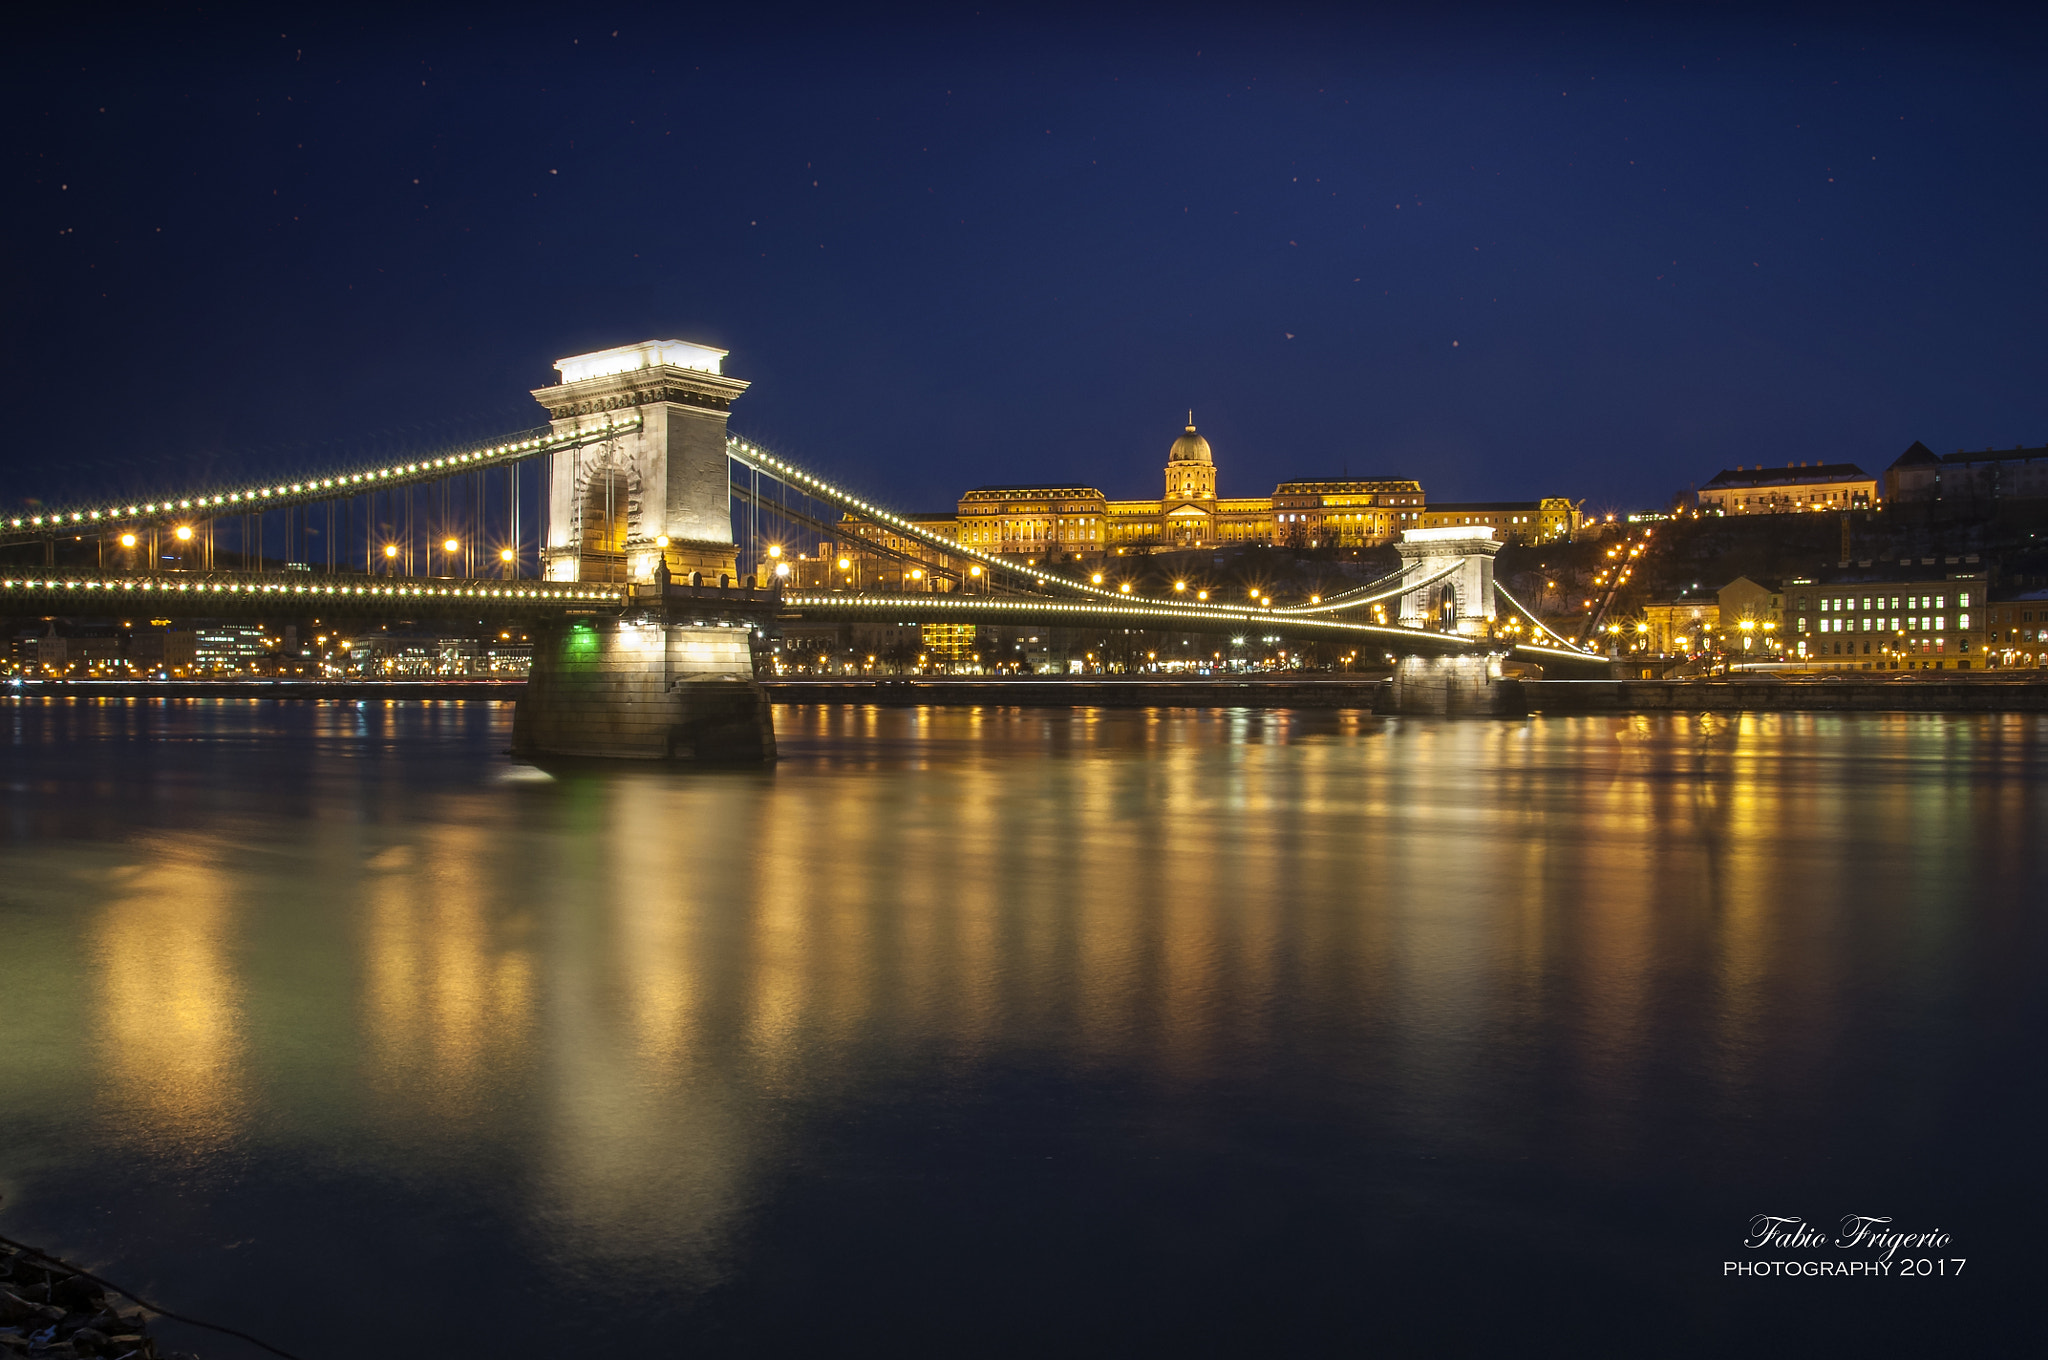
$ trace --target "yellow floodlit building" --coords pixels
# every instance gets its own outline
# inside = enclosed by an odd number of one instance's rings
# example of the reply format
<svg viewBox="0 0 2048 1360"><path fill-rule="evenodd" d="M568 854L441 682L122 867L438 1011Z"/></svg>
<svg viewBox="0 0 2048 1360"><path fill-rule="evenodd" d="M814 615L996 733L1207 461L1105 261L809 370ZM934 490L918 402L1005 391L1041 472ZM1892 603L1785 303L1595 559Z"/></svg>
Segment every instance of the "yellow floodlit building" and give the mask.
<svg viewBox="0 0 2048 1360"><path fill-rule="evenodd" d="M1569 541L1578 535L1583 523L1583 502L1555 496L1535 501L1509 502L1443 503L1429 506L1422 517L1422 528L1481 526L1492 527L1500 541L1528 544Z"/></svg>
<svg viewBox="0 0 2048 1360"><path fill-rule="evenodd" d="M1730 515L1773 514L1874 508L1880 501L1878 478L1853 464L1788 464L1785 468L1745 467L1722 471L1698 489L1698 509Z"/></svg>
<svg viewBox="0 0 2048 1360"><path fill-rule="evenodd" d="M1685 656L1712 650L1712 642L1719 624L1720 610L1716 601L1709 599L1679 599L1645 604L1641 621L1647 650L1664 656Z"/></svg>
<svg viewBox="0 0 2048 1360"><path fill-rule="evenodd" d="M1396 541L1403 531L1451 522L1493 525L1502 541L1531 543L1570 539L1581 529L1583 503L1562 497L1455 507L1463 518L1445 519L1428 507L1423 485L1414 478L1384 477L1296 480L1279 483L1270 496L1225 498L1218 495L1218 470L1211 444L1198 431L1190 415L1186 428L1169 446L1159 498L1115 500L1096 487L1079 484L1000 483L973 488L959 499L954 516L916 515L919 525L977 550L1037 563L1079 560L1092 557L1244 545L1363 548ZM916 551L882 527L857 524L849 515L848 534L897 552Z"/></svg>

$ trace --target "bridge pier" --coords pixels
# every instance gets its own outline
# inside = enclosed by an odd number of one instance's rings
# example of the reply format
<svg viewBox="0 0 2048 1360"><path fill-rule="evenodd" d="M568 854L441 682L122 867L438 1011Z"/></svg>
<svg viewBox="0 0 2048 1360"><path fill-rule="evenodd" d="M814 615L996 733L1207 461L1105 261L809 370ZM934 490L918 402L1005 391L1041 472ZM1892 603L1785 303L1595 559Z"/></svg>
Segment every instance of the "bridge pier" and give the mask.
<svg viewBox="0 0 2048 1360"><path fill-rule="evenodd" d="M1520 681L1502 676L1502 656L1497 654L1453 656L1404 656L1397 662L1393 677L1391 711L1396 714L1424 716L1515 716L1527 711Z"/></svg>
<svg viewBox="0 0 2048 1360"><path fill-rule="evenodd" d="M680 611L659 602L621 616L573 617L535 632L532 670L514 716L513 754L729 763L766 763L776 757L770 702L754 674L749 628L742 623L703 623L701 609Z"/></svg>

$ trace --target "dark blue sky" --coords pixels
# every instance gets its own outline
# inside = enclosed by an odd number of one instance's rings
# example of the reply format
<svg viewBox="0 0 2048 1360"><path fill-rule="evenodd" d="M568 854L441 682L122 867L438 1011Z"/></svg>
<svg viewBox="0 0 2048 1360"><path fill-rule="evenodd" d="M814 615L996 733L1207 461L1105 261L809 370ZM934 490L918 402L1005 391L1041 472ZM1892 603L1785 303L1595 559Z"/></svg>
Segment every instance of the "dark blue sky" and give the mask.
<svg viewBox="0 0 2048 1360"><path fill-rule="evenodd" d="M1119 495L1157 495L1165 451L1189 405L1218 452L1223 494L1263 494L1285 476L1418 475L1435 499L1584 495L1598 508L1647 506L1734 463L1845 460L1878 469L1917 437L1939 450L2048 441L2043 43L2025 12L1709 11L1618 5L1532 19L1519 10L935 10L902 19L766 11L720 21L693 7L565 12L81 11L18 34L0 64L10 177L3 335L13 398L0 497L175 486L198 467L312 467L383 440L425 445L539 422L530 398L557 356L659 335L731 348L730 372L754 382L733 424L894 504L927 509L989 480L1077 478Z"/></svg>

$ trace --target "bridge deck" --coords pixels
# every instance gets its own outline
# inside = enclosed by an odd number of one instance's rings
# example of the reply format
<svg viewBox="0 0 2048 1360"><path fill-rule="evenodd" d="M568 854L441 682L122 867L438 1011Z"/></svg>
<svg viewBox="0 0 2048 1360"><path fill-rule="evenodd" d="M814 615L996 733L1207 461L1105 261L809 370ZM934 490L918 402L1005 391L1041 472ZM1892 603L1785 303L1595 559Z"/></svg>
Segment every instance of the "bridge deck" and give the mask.
<svg viewBox="0 0 2048 1360"><path fill-rule="evenodd" d="M1394 655L1473 655L1506 651L1519 661L1606 673L1606 660L1562 649L1411 629L1220 606L1206 607L1128 597L1117 603L1006 596L950 595L876 595L790 594L782 599L784 619L890 622L950 622L1067 627L1097 626L1173 633L1252 634L1348 643Z"/></svg>
<svg viewBox="0 0 2048 1360"><path fill-rule="evenodd" d="M239 574L166 573L153 575L40 570L0 577L0 612L122 613L139 611L185 618L275 614L282 610L410 616L550 615L651 605L701 605L709 611L779 617L789 621L956 622L1063 627L1105 627L1210 634L1254 633L1342 642L1404 655L1470 655L1503 649L1502 642L1321 618L1134 598L1114 602L1013 596L785 594L777 590L670 584L664 593L646 585L489 579L395 578L299 573ZM1547 665L1606 666L1600 658L1524 644L1511 648L1515 658Z"/></svg>
<svg viewBox="0 0 2048 1360"><path fill-rule="evenodd" d="M240 574L169 573L146 575L40 570L0 577L0 610L53 608L66 613L103 613L145 609L156 613L198 617L277 612L281 608L307 608L333 613L469 613L481 607L495 614L557 614L578 609L619 608L626 598L623 586L523 580L391 578L300 573Z"/></svg>

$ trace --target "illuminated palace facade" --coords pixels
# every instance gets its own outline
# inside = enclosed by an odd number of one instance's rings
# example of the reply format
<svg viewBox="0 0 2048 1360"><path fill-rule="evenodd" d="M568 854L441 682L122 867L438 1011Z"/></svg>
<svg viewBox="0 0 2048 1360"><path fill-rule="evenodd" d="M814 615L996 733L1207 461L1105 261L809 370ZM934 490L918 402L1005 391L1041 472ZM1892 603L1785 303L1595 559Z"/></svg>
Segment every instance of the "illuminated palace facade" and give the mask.
<svg viewBox="0 0 2048 1360"><path fill-rule="evenodd" d="M962 542L983 551L1032 559L1066 560L1095 555L1202 548L1228 545L1365 546L1390 540L1403 528L1420 526L1425 500L1423 487L1414 479L1386 478L1282 483L1270 497L1224 498L1217 495L1217 468L1209 441L1199 434L1190 415L1189 424L1169 448L1160 499L1112 500L1096 487L1018 484L987 486L968 491L960 500L950 527Z"/></svg>
<svg viewBox="0 0 2048 1360"><path fill-rule="evenodd" d="M911 516L924 528L982 551L1035 563L1079 560L1094 557L1245 545L1363 548L1395 541L1403 530L1452 524L1490 524L1502 540L1529 543L1570 539L1581 529L1581 503L1558 497L1533 502L1429 505L1419 480L1387 477L1282 482L1266 497L1222 498L1217 494L1218 470L1210 444L1197 430L1190 413L1188 425L1168 450L1160 499L1113 500L1092 486L1015 483L978 487L962 496L953 512ZM877 525L848 526L861 539L896 538ZM906 540L885 545L901 552L915 547Z"/></svg>

